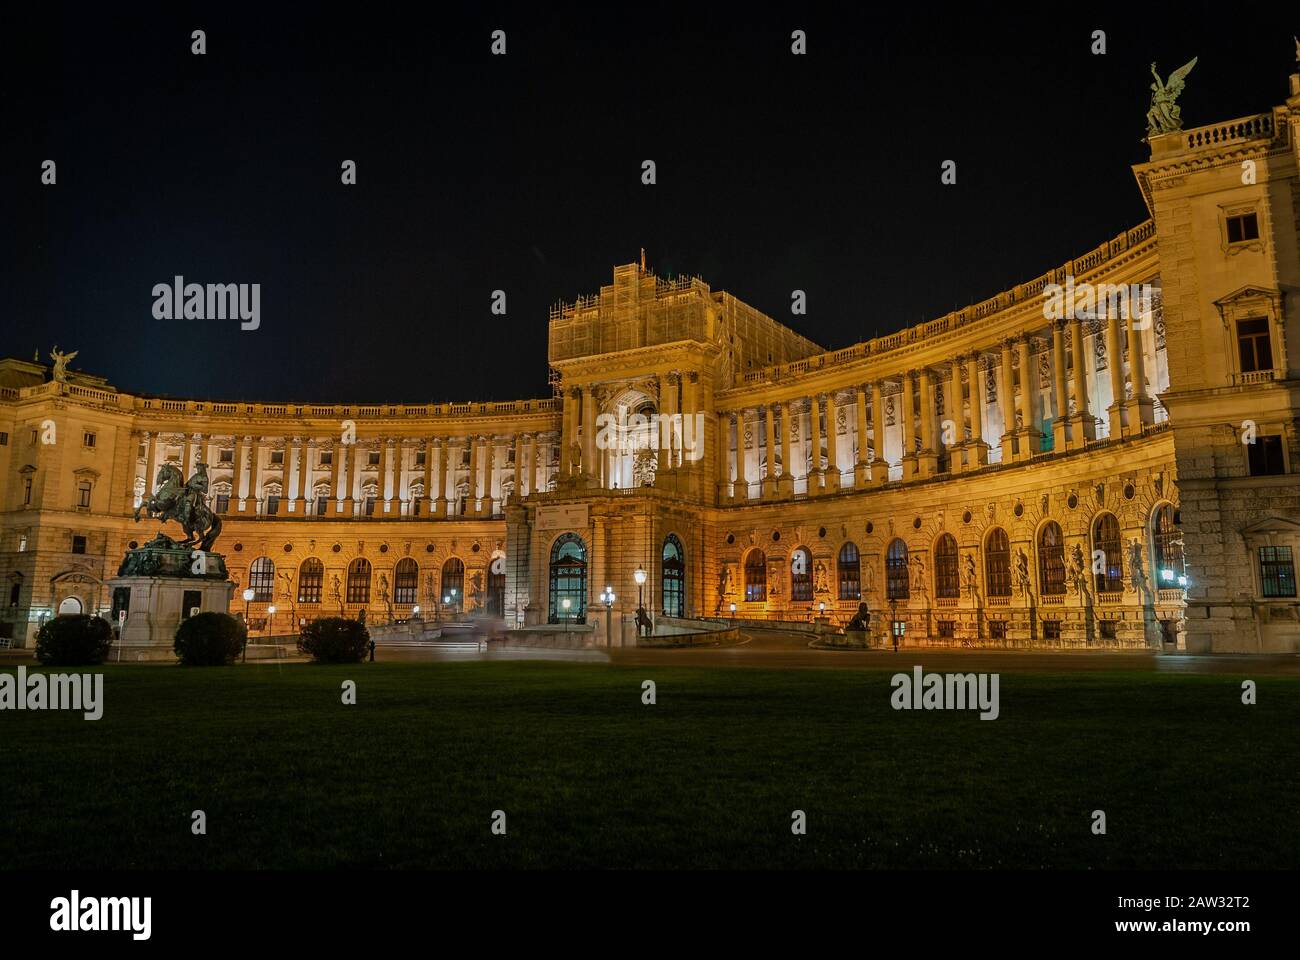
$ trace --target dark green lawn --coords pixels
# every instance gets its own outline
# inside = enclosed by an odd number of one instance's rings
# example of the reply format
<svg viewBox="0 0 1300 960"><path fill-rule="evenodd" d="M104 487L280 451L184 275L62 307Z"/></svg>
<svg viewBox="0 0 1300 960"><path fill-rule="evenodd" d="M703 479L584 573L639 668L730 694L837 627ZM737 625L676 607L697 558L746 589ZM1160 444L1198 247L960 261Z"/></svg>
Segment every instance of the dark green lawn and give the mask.
<svg viewBox="0 0 1300 960"><path fill-rule="evenodd" d="M7 868L568 867L1300 867L1300 677L1261 678L1258 706L1241 706L1238 677L1114 673L1002 674L1000 720L979 722L974 713L891 711L889 671L633 668L546 663L454 663L220 668L105 667L105 717L92 723L72 714L0 712L0 865ZM639 684L648 677L658 682L658 705L642 706ZM340 683L359 681L359 705L340 704ZM492 836L489 817L496 808L507 812L508 835ZM1105 809L1109 835L1091 834L1089 813ZM793 809L807 811L808 835L791 835ZM206 811L208 835L192 836L190 813Z"/></svg>

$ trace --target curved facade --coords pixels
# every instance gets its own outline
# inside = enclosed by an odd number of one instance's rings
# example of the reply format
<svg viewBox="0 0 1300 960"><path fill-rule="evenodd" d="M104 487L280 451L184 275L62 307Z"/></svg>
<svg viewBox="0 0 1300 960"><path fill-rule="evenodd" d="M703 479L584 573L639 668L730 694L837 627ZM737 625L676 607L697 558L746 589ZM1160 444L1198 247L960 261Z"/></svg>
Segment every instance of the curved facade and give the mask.
<svg viewBox="0 0 1300 960"><path fill-rule="evenodd" d="M1294 651L1300 648L1294 564L1300 545L1300 485L1292 479L1300 356L1300 188L1297 177L1300 78L1293 77L1290 100L1267 114L1151 138L1152 159L1134 169L1152 218L1049 272L986 301L885 337L830 352L702 279L661 280L641 265L620 266L599 293L553 310L549 322L553 399L415 405L174 401L127 394L86 373L52 381L41 363L0 362L1 569L10 590L4 629L20 644L69 601L106 613L113 602L103 585L132 541L147 541L156 528L130 516L161 464L208 464L213 505L226 524L218 545L234 578L258 591L249 613L258 625L274 602L282 631L298 618L365 610L372 620L443 610L498 613L510 623L560 623L602 608L600 592L613 586L621 615L643 603L658 614L847 621L865 599L884 630L951 643Z"/></svg>

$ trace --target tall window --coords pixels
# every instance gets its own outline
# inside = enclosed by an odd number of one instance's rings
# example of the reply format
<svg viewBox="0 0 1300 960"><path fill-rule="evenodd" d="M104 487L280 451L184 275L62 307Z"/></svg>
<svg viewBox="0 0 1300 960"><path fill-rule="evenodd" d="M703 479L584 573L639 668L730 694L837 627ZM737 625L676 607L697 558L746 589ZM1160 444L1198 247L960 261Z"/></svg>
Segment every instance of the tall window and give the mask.
<svg viewBox="0 0 1300 960"><path fill-rule="evenodd" d="M810 553L804 548L799 548L791 555L791 600L796 602L803 601L811 601L813 597L812 570L812 559Z"/></svg>
<svg viewBox="0 0 1300 960"><path fill-rule="evenodd" d="M350 604L369 604L370 600L371 575L372 569L370 562L364 558L356 558L349 566L347 574L347 591L346 602Z"/></svg>
<svg viewBox="0 0 1300 960"><path fill-rule="evenodd" d="M1121 537L1119 522L1113 514L1105 513L1098 517L1093 526L1093 549L1103 554L1103 566L1100 572L1095 573L1096 590L1100 593L1115 593L1123 590L1123 579Z"/></svg>
<svg viewBox="0 0 1300 960"><path fill-rule="evenodd" d="M441 574L442 592L444 602L456 608L464 601L464 564L459 558L451 557L444 563Z"/></svg>
<svg viewBox="0 0 1300 960"><path fill-rule="evenodd" d="M505 556L497 556L492 559L488 568L487 608L490 615L497 616L504 616L504 605L506 570Z"/></svg>
<svg viewBox="0 0 1300 960"><path fill-rule="evenodd" d="M224 493L218 492L215 496L215 502L214 509L217 514L224 514L228 512L230 498L229 493Z"/></svg>
<svg viewBox="0 0 1300 960"><path fill-rule="evenodd" d="M272 516L277 515L280 498L279 494L268 494L266 498L265 508L267 516Z"/></svg>
<svg viewBox="0 0 1300 960"><path fill-rule="evenodd" d="M1273 369L1273 363L1268 318L1251 318L1237 321L1237 336L1241 369L1242 374Z"/></svg>
<svg viewBox="0 0 1300 960"><path fill-rule="evenodd" d="M587 573L586 550L580 537L573 533L566 533L559 538L552 547L550 569L550 596L549 623L586 622L586 585Z"/></svg>
<svg viewBox="0 0 1300 960"><path fill-rule="evenodd" d="M268 557L260 557L254 560L250 568L248 585L254 592L253 602L270 602L273 598L275 575L275 567L273 561Z"/></svg>
<svg viewBox="0 0 1300 960"><path fill-rule="evenodd" d="M744 568L745 584L745 601L750 602L758 602L766 600L766 556L761 550L752 550L746 559Z"/></svg>
<svg viewBox="0 0 1300 960"><path fill-rule="evenodd" d="M661 561L662 569L662 588L663 610L666 615L676 617L684 617L684 553L679 538L674 534L669 534L663 545Z"/></svg>
<svg viewBox="0 0 1300 960"><path fill-rule="evenodd" d="M1281 475L1285 473L1285 463L1283 454L1282 439L1281 435L1257 435L1252 443L1246 444L1247 450L1249 474L1253 476Z"/></svg>
<svg viewBox="0 0 1300 960"><path fill-rule="evenodd" d="M906 543L901 539L895 539L889 545L886 555L886 597L890 600L905 600L909 598L908 551Z"/></svg>
<svg viewBox="0 0 1300 960"><path fill-rule="evenodd" d="M936 597L941 598L954 599L960 597L960 588L958 568L958 547L955 537L949 533L944 533L936 543L934 552Z"/></svg>
<svg viewBox="0 0 1300 960"><path fill-rule="evenodd" d="M403 557L395 566L393 603L411 605L416 603L418 588L418 566L415 560L409 557Z"/></svg>
<svg viewBox="0 0 1300 960"><path fill-rule="evenodd" d="M80 481L78 485L78 506L83 509L89 509L91 505L91 495L92 487L90 481Z"/></svg>
<svg viewBox="0 0 1300 960"><path fill-rule="evenodd" d="M861 572L860 555L855 543L850 541L843 545L837 557L838 599L843 600L857 600L861 598Z"/></svg>
<svg viewBox="0 0 1300 960"><path fill-rule="evenodd" d="M985 543L986 591L988 597L1010 597L1012 593L1010 565L1010 549L1008 536L1004 529L995 526L989 533Z"/></svg>
<svg viewBox="0 0 1300 960"><path fill-rule="evenodd" d="M1183 575L1185 570L1182 536L1177 524L1177 518L1171 504L1163 504L1157 510L1152 521L1152 537L1155 574L1161 587L1175 587L1178 583L1178 578Z"/></svg>
<svg viewBox="0 0 1300 960"><path fill-rule="evenodd" d="M1291 546L1260 546L1258 550L1263 596L1267 598L1296 596L1296 579Z"/></svg>
<svg viewBox="0 0 1300 960"><path fill-rule="evenodd" d="M318 558L308 558L300 565L298 584L298 602L304 604L315 604L321 601L323 582L323 564Z"/></svg>
<svg viewBox="0 0 1300 960"><path fill-rule="evenodd" d="M1040 585L1040 592L1045 596L1064 595L1065 589L1064 547L1061 527L1054 521L1049 521L1040 531L1038 539L1038 550Z"/></svg>

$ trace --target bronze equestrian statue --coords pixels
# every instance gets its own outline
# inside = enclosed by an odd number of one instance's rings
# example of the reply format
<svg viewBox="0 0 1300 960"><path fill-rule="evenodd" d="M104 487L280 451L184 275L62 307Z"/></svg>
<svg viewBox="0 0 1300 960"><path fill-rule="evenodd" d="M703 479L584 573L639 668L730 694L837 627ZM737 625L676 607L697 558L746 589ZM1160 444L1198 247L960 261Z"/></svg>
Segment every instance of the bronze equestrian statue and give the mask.
<svg viewBox="0 0 1300 960"><path fill-rule="evenodd" d="M187 538L177 546L184 547L196 546L205 553L210 551L222 528L221 518L212 512L208 504L208 487L207 464L199 462L196 466L196 471L188 481L182 482L182 473L175 465L165 464L158 469L154 493L143 500L135 510L134 519L139 522L142 510L150 517L163 521L174 520L180 523Z"/></svg>

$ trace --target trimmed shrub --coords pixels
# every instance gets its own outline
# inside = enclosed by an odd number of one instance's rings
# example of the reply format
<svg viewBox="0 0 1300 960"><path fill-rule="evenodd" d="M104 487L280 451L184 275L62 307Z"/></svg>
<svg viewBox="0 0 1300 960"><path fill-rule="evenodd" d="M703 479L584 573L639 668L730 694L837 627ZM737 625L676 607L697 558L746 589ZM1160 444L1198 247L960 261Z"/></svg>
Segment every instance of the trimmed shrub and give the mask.
<svg viewBox="0 0 1300 960"><path fill-rule="evenodd" d="M81 614L59 616L45 623L40 629L36 637L35 654L41 664L47 666L65 666L98 665L105 660L113 641L113 631L108 621L98 617Z"/></svg>
<svg viewBox="0 0 1300 960"><path fill-rule="evenodd" d="M365 625L356 620L335 617L315 620L303 628L297 643L298 651L311 656L314 661L321 663L360 663L368 653L370 637Z"/></svg>
<svg viewBox="0 0 1300 960"><path fill-rule="evenodd" d="M174 640L174 651L182 664L194 666L215 666L228 665L241 655L246 641L246 630L244 624L237 618L228 614L216 612L203 612L189 618L181 623Z"/></svg>

